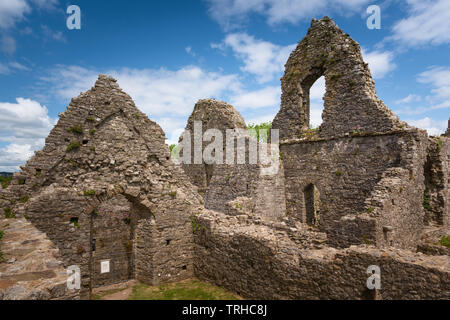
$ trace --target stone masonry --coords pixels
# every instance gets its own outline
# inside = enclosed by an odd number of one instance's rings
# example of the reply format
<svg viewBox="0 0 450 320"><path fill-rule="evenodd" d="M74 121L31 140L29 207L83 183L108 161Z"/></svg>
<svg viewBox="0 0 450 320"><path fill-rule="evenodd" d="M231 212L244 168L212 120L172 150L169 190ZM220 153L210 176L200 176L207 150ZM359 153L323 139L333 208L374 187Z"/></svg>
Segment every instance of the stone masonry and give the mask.
<svg viewBox="0 0 450 320"><path fill-rule="evenodd" d="M285 215L285 198L283 169L281 164L277 174L266 175L262 173L268 166L263 164L259 157L254 163L250 163L249 154L250 144L256 145L256 139L247 133L245 121L234 107L224 102L210 99L199 101L195 106L193 112L189 118L185 130L191 137L191 164L183 164L184 171L205 197L205 208L231 214L238 214L244 211L272 219L277 219ZM195 150L194 135L194 122L201 124L202 135L209 129L217 129L222 133L223 139L222 147L223 163L210 163L194 164L194 156L203 153L209 142L204 142L200 151ZM226 162L226 144L231 142L234 155L234 160L231 165ZM244 163L238 163L238 153L245 155ZM233 130L233 136L227 136L227 130ZM266 154L270 154L269 149Z"/></svg>
<svg viewBox="0 0 450 320"><path fill-rule="evenodd" d="M196 121L201 124L201 134L211 129L240 131L232 140L234 153L243 152L245 163L205 163L178 165L170 156L162 129L138 110L129 96L121 90L114 79L101 74L92 89L73 99L47 138L44 148L36 153L14 176L10 187L0 190L0 208L6 215L1 219L0 260L0 299L86 299L92 289L135 279L148 284L157 284L195 277L224 287L246 298L257 299L450 299L450 249L439 240L450 235L450 131L439 137L429 137L427 133L404 123L378 98L368 65L363 60L359 45L329 19L313 20L307 34L290 56L282 80L281 106L271 129L279 129L280 137L277 170L269 175L264 174L267 165L258 160L250 164L250 148L256 144L242 117L230 104L210 99L198 101L185 129L193 136ZM309 89L322 74L327 81L322 124L317 130L310 127ZM65 269L73 264L81 267L82 286L80 291L70 292L65 289ZM381 290L367 289L367 267L377 265L381 271ZM211 141L206 140L200 148L191 139L191 160L202 155ZM221 149L214 149L214 154L225 150L226 134ZM102 272L101 264L109 264L109 272ZM269 139L269 151L277 146Z"/></svg>
<svg viewBox="0 0 450 320"><path fill-rule="evenodd" d="M62 255L64 266L80 265L82 275L82 296L87 297L90 288L106 285L135 278L150 284L189 278L193 276L193 240L190 216L200 210L202 200L180 168L174 165L170 159L164 133L158 125L150 120L136 108L130 97L121 90L114 79L101 75L93 88L72 101L46 140L44 149L36 153L13 179L12 185L0 195L4 207L18 217L25 217L54 242ZM110 272L101 274L100 262L109 260Z"/></svg>

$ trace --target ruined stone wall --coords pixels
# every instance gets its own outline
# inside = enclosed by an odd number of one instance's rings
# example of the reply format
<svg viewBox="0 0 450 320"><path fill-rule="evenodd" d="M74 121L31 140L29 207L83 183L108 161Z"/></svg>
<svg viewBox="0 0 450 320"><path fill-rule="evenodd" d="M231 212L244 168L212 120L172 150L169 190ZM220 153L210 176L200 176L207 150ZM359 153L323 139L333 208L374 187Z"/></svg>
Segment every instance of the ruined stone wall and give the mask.
<svg viewBox="0 0 450 320"><path fill-rule="evenodd" d="M285 66L285 74L282 79L282 91L281 108L273 123L273 128L280 129L280 138L297 138L310 128L310 104L309 92L311 87L317 79L323 75L326 82L326 93L324 99L323 123L320 127L320 135L326 137L344 136L358 127L367 132L388 132L406 126L378 98L368 65L364 62L359 45L335 25L331 19L326 17L318 21L314 19L306 36L291 54Z"/></svg>
<svg viewBox="0 0 450 320"><path fill-rule="evenodd" d="M65 264L81 264L84 289L92 282L93 286L113 283L134 277L134 267L136 263L136 236L142 237L142 230L136 234L136 227L142 219L153 219L156 224L156 231L151 233L153 246L150 255L145 256L151 263L140 263L140 272L145 274L142 268L146 266L153 268L146 273L159 274L162 281L190 277L189 270L181 267L191 265L191 250L182 251L192 245L192 231L188 228L190 216L197 212L202 200L181 169L170 160L169 151L163 130L138 110L129 96L121 90L114 79L106 76L100 76L94 87L73 100L47 138L44 149L36 153L13 179L13 183L7 190L6 200L15 214L27 217L59 247ZM111 273L99 274L100 262L104 259L111 259ZM179 239L181 249L165 248L166 239ZM70 223L70 218L78 218L77 227ZM95 253L92 248L95 238Z"/></svg>
<svg viewBox="0 0 450 320"><path fill-rule="evenodd" d="M319 229L328 233L330 244L340 247L371 242L383 243L378 231L382 224L395 227L398 238L396 244L406 247L411 247L415 236L411 232L420 233L423 216L422 198L423 188L423 167L425 163L426 145L426 133L419 131L407 131L381 135L355 136L346 138L328 139L315 138L299 140L288 140L281 144L280 149L282 153L286 185L287 214L294 219L307 223L305 196L305 191L310 185L314 185L320 194ZM397 167L403 174L398 176L398 183L391 179L383 182L384 190L376 190L386 171ZM376 201L377 195L386 191L391 205L383 209L376 209L386 205L386 199ZM399 221L395 223L396 215L404 214L408 217L403 224Z"/></svg>
<svg viewBox="0 0 450 320"><path fill-rule="evenodd" d="M429 138L429 141L427 161L425 167L425 183L426 189L424 194L425 222L428 225L443 226L450 226L450 138L443 136L439 137L433 137Z"/></svg>
<svg viewBox="0 0 450 320"><path fill-rule="evenodd" d="M0 241L0 300L57 300L80 299L80 290L71 290L67 288L67 273L59 250L49 239L46 234L40 231L29 222L23 218L13 219L6 219L0 218L0 230L4 233Z"/></svg>
<svg viewBox="0 0 450 320"><path fill-rule="evenodd" d="M373 247L361 246L340 250L325 247L314 249L307 249L292 241L286 232L259 225L249 225L237 219L233 220L213 215L203 215L198 217L199 224L205 227L195 233L195 274L199 278L224 287L248 299L369 299L371 295L366 286L368 276L366 272L369 266L378 265L381 269L381 289L379 293L382 299L450 299L450 256L437 256L431 257L397 249L377 249Z"/></svg>
<svg viewBox="0 0 450 320"><path fill-rule="evenodd" d="M190 178L192 183L199 187L199 193L204 194L205 208L222 212L233 215L238 213L245 207L247 213L264 217L268 219L279 219L285 215L284 177L282 164L275 165L276 170L268 174L270 165L266 165L260 160L258 152L263 152L264 149L256 151L258 147L255 139L248 134L244 120L234 107L223 102L207 99L209 100L201 100L196 104L193 112L189 118L186 129L191 135L191 147L192 153L191 164L183 164L183 169ZM223 164L192 164L194 160L194 120L202 123L202 134L208 129L216 129L223 133ZM234 143L234 160L233 164L226 164L226 147L229 142ZM236 138L231 138L227 141L226 131L235 129L243 130L236 132ZM203 144L202 152L211 143L206 140ZM254 161L250 161L250 150L254 147L253 151ZM243 161L238 163L238 154L243 155ZM271 155L271 150L267 148L267 154Z"/></svg>
<svg viewBox="0 0 450 320"><path fill-rule="evenodd" d="M207 164L203 162L202 154L209 142L203 142L203 134L209 129L216 129L222 132L223 138L223 151L225 156L226 136L226 129L245 129L246 127L244 119L234 107L226 103L212 99L204 99L197 102L192 113L189 118L185 130L191 134L191 164L182 164L183 169L194 185L198 187L198 192L204 196L210 182L215 166L214 164ZM202 124L199 132L197 144L199 147L202 142L202 147L197 150L195 148L194 126L196 121ZM200 157L200 163L195 164L195 157ZM201 155L198 151L201 150Z"/></svg>
<svg viewBox="0 0 450 320"><path fill-rule="evenodd" d="M382 178L379 183L375 186L370 196L365 200L368 210L365 215L376 220L373 243L380 247L394 247L407 248L415 251L418 242L422 234L423 230L424 209L422 204L424 187L423 166L418 166L419 171L414 171L403 168L390 168L384 173Z"/></svg>

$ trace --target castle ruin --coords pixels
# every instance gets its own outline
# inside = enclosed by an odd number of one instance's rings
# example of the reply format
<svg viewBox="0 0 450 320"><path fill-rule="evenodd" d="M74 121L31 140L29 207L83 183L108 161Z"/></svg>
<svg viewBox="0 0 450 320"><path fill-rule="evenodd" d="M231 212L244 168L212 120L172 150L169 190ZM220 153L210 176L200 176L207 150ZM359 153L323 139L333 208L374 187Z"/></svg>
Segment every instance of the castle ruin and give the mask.
<svg viewBox="0 0 450 320"><path fill-rule="evenodd" d="M45 148L37 153L14 176L11 187L0 191L0 207L16 216L19 229L27 226L52 248L57 273L71 265L81 266L82 286L78 293L62 288L56 295L50 284L40 284L39 290L31 292L20 277L13 281L11 271L17 264L14 260L0 266L0 299L41 299L88 298L90 289L131 279L150 284L156 284L195 277L224 287L246 298L259 299L450 299L450 248L436 244L441 236L450 235L450 125L445 135L434 137L399 120L377 96L369 68L363 60L359 45L335 25L331 19L313 20L306 36L288 58L282 82L281 107L271 126L281 132L279 169L275 175L262 175L263 164L173 164L163 130L138 110L129 96L121 90L114 79L101 75L93 88L72 101L46 140ZM209 128L222 130L246 128L244 119L230 104L209 99L197 103L185 129L193 133L195 121L201 121L203 132ZM310 129L309 89L320 76L325 76L326 90L322 125L317 129ZM368 266L380 266L382 283L380 290L371 291L366 286ZM12 241L6 230L1 248ZM107 262L110 272L102 272L101 263ZM33 270L36 279L42 270Z"/></svg>

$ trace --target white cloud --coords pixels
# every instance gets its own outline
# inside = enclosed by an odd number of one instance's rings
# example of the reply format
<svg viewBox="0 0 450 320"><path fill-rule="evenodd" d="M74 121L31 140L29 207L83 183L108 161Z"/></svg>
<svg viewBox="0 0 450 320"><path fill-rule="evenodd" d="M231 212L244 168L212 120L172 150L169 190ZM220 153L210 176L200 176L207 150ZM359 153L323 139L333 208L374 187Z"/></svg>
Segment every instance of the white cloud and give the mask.
<svg viewBox="0 0 450 320"><path fill-rule="evenodd" d="M7 29L12 27L19 21L23 19L25 14L30 12L31 10L28 4L25 0L2 0L0 3L0 29Z"/></svg>
<svg viewBox="0 0 450 320"><path fill-rule="evenodd" d="M31 13L32 7L36 7L39 9L55 9L58 3L58 0L0 0L0 29L8 29L14 27L16 23L24 19L25 15Z"/></svg>
<svg viewBox="0 0 450 320"><path fill-rule="evenodd" d="M409 7L409 16L396 23L393 28L393 35L391 39L398 41L411 46L428 44L428 43L436 45L447 43L450 43L450 1L446 0L407 0Z"/></svg>
<svg viewBox="0 0 450 320"><path fill-rule="evenodd" d="M434 110L445 109L450 108L450 67L446 66L434 66L418 75L417 80L420 83L427 84L432 87L430 95L426 96L426 101L430 105L414 108L407 106L396 112L400 114L414 115L421 114ZM410 95L416 99L416 101L420 101L421 98L415 95ZM409 96L402 100L408 100Z"/></svg>
<svg viewBox="0 0 450 320"><path fill-rule="evenodd" d="M280 46L263 40L257 39L245 33L234 33L227 35L222 44L213 44L212 48L219 48L230 47L236 56L244 62L244 65L241 70L257 76L256 80L260 83L264 83L273 80L275 76L280 76L284 69L284 66L290 54L295 49L296 44L285 46Z"/></svg>
<svg viewBox="0 0 450 320"><path fill-rule="evenodd" d="M418 102L422 100L422 97L418 95L412 94L411 94L406 97L402 99L395 101L395 103L400 105L405 104L407 104L413 102Z"/></svg>
<svg viewBox="0 0 450 320"><path fill-rule="evenodd" d="M323 103L323 98L325 94L326 88L325 80L324 76L322 76L318 79L317 79L310 89L310 99L312 100L316 100Z"/></svg>
<svg viewBox="0 0 450 320"><path fill-rule="evenodd" d="M30 3L40 9L54 9L56 8L58 4L58 0L29 0Z"/></svg>
<svg viewBox="0 0 450 320"><path fill-rule="evenodd" d="M62 98L69 99L76 96L92 87L100 73L105 73L117 79L121 88L131 96L138 107L150 116L169 114L182 115L187 115L191 112L194 105L199 99L221 97L239 91L241 84L237 76L233 74L228 75L215 72L207 72L196 66L187 66L175 71L168 70L164 68L158 69L134 69L124 68L117 70L91 70L77 66L59 66L51 72L52 76L42 79L53 84L56 94Z"/></svg>
<svg viewBox="0 0 450 320"><path fill-rule="evenodd" d="M230 101L233 106L238 110L251 109L256 109L270 107L276 107L280 105L280 100L281 90L279 86L270 86L257 90L253 91L243 92L232 97Z"/></svg>
<svg viewBox="0 0 450 320"><path fill-rule="evenodd" d="M174 144L178 144L179 137L181 136L187 123L187 119L183 117L162 117L160 118L152 119L160 125L163 129L166 135L166 143L169 145Z"/></svg>
<svg viewBox="0 0 450 320"><path fill-rule="evenodd" d="M325 79L323 75L316 81L310 89L310 124L314 127L319 127L322 123L322 115L324 108L324 103L323 98L325 94L326 90Z"/></svg>
<svg viewBox="0 0 450 320"><path fill-rule="evenodd" d="M430 84L435 88L431 91L435 96L437 98L445 99L450 98L450 67L432 67L432 68L422 73L418 77L418 82L426 84Z"/></svg>
<svg viewBox="0 0 450 320"><path fill-rule="evenodd" d="M393 61L395 55L391 52L387 51L375 51L369 52L363 49L362 54L364 59L369 65L372 75L374 79L380 79L386 76L386 75L397 67Z"/></svg>
<svg viewBox="0 0 450 320"><path fill-rule="evenodd" d="M417 120L406 120L410 125L423 129L427 130L429 135L433 135L436 136L440 135L445 132L445 131L447 127L447 120L441 121L430 119L429 117L425 117L425 118Z"/></svg>
<svg viewBox="0 0 450 320"><path fill-rule="evenodd" d="M165 69L131 69L125 68L117 70L92 70L77 66L59 66L51 72L51 76L42 79L49 84L53 94L67 101L92 87L100 73L104 73L116 78L121 88L132 97L137 107L160 125L165 132L169 143L174 143L178 141L179 136L187 121L187 117L192 111L195 104L199 99L214 98L225 100L229 97L243 92L241 83L236 75L213 72L208 72L196 66L186 66L180 69L173 71Z"/></svg>
<svg viewBox="0 0 450 320"><path fill-rule="evenodd" d="M272 122L276 115L275 113L270 113L266 114L257 116L250 117L246 122L247 125L254 124L258 124L268 122Z"/></svg>
<svg viewBox="0 0 450 320"><path fill-rule="evenodd" d="M30 70L29 68L15 61L13 61L6 64L4 64L0 63L0 74L6 75L11 73L12 72L17 70L22 71L26 71Z"/></svg>
<svg viewBox="0 0 450 320"><path fill-rule="evenodd" d="M10 172L19 171L19 166L23 164L32 156L34 152L31 148L31 145L25 144L26 145L10 144L4 148L0 148L0 171Z"/></svg>
<svg viewBox="0 0 450 320"><path fill-rule="evenodd" d="M364 5L368 4L371 0L317 0L313 1L307 0L208 0L209 6L209 12L213 19L219 22L223 28L228 29L236 27L240 25L247 19L249 15L256 13L265 16L267 21L270 25L286 22L294 24L304 19L309 19L313 16L319 15L323 15L336 12L347 16L356 12L361 11Z"/></svg>
<svg viewBox="0 0 450 320"><path fill-rule="evenodd" d="M6 147L0 149L0 170L17 170L19 165L21 165L32 155L34 150L37 150L43 147L45 138L56 123L56 119L49 117L47 108L32 100L21 98L17 98L15 103L0 103L0 142L7 143Z"/></svg>

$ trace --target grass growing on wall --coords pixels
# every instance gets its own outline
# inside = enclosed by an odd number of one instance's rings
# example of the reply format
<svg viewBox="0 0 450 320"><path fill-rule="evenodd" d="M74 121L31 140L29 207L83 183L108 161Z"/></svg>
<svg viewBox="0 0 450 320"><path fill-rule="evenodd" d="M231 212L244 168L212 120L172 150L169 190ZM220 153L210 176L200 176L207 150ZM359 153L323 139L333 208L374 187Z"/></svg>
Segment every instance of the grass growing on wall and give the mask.
<svg viewBox="0 0 450 320"><path fill-rule="evenodd" d="M450 248L450 235L446 236L443 236L440 241L440 243L441 245L446 247L449 248Z"/></svg>
<svg viewBox="0 0 450 320"><path fill-rule="evenodd" d="M6 189L10 184L12 180L12 176L6 177L4 177L0 176L0 182L2 189Z"/></svg>

